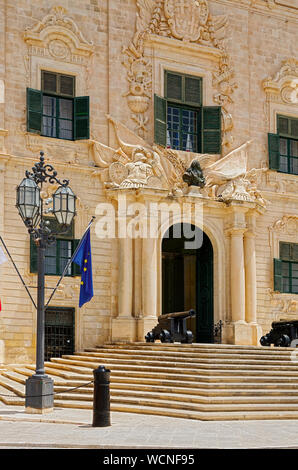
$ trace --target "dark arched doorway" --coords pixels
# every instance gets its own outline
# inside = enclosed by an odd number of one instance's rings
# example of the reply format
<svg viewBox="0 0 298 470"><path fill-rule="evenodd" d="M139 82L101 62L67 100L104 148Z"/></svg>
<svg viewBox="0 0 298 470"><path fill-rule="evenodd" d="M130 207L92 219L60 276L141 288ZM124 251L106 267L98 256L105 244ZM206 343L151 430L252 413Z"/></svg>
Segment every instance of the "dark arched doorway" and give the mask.
<svg viewBox="0 0 298 470"><path fill-rule="evenodd" d="M193 308L197 311L197 317L189 320L188 328L192 330L195 342L204 343L214 343L214 337L213 286L213 248L210 240L207 235L198 228L189 224L176 224L169 228L164 237L162 243L162 314L187 310ZM189 247L187 243L191 241L189 237L190 229L201 241L198 248Z"/></svg>

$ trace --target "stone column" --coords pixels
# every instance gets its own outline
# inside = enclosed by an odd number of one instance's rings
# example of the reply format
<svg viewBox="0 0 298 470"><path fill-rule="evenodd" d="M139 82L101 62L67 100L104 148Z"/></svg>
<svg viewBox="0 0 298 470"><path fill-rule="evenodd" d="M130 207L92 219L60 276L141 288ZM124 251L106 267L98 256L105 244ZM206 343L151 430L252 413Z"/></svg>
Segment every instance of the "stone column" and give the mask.
<svg viewBox="0 0 298 470"><path fill-rule="evenodd" d="M143 238L142 241L142 314L138 321L138 338L141 342L145 340L145 336L157 323L157 315L158 317L157 308L157 239L153 238Z"/></svg>
<svg viewBox="0 0 298 470"><path fill-rule="evenodd" d="M132 239L128 238L119 239L119 263L118 286L118 317L130 317L132 313L132 298L133 276L133 262L132 243Z"/></svg>
<svg viewBox="0 0 298 470"><path fill-rule="evenodd" d="M247 323L256 323L256 262L255 239L255 235L251 232L247 231L244 235L244 241L245 263L245 278L246 300L246 311L245 318Z"/></svg>
<svg viewBox="0 0 298 470"><path fill-rule="evenodd" d="M255 244L256 224L256 217L254 213L248 213L247 218L247 230L244 234L244 243L245 265L245 276L246 298L246 311L245 318L251 329L251 340L252 344L257 345L259 344L259 339L261 335L261 328L257 323L257 282L256 259L256 248Z"/></svg>
<svg viewBox="0 0 298 470"><path fill-rule="evenodd" d="M245 281L244 258L244 250L243 239L244 229L232 229L231 232L231 277L230 275L231 283L231 304L232 322L245 323Z"/></svg>
<svg viewBox="0 0 298 470"><path fill-rule="evenodd" d="M112 319L112 341L130 342L136 340L136 322L132 315L133 303L133 240L127 233L126 207L118 209L120 212L118 216L118 300L118 316Z"/></svg>

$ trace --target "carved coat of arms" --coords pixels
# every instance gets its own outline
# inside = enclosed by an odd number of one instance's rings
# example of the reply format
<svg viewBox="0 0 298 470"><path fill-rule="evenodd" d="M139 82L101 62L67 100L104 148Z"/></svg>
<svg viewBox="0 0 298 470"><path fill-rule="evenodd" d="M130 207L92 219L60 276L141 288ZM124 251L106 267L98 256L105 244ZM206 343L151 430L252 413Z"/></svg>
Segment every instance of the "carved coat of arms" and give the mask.
<svg viewBox="0 0 298 470"><path fill-rule="evenodd" d="M173 35L175 37L182 40L194 42L200 39L202 33L207 22L209 14L209 8L206 0L165 0L165 4L164 8L167 19Z"/></svg>

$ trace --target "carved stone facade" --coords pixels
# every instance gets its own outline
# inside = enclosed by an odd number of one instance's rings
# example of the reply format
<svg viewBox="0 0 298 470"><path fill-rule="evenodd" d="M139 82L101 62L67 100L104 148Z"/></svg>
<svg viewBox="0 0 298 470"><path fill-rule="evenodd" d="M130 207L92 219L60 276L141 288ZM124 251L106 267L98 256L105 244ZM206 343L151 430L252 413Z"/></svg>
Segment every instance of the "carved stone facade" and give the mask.
<svg viewBox="0 0 298 470"><path fill-rule="evenodd" d="M209 3L205 0L184 0L178 4L174 1L169 0L137 0L138 11L136 15L136 31L132 41L128 47L123 50L125 57L124 64L128 71L127 76L129 83L129 90L126 94L128 105L132 113L131 118L137 123L136 132L142 137L146 137L148 118L145 114L148 110L152 96L152 59L146 56L146 40L152 35L171 38L187 43L191 43L200 47L210 47L219 51L217 69L213 74L214 102L222 107L223 119L223 145L229 147L233 141L233 137L229 134L233 127L233 120L228 106L233 103L232 94L237 85L233 80L234 73L228 53L225 46L225 32L228 18L224 15L212 16L209 10Z"/></svg>
<svg viewBox="0 0 298 470"><path fill-rule="evenodd" d="M15 188L37 159L41 150L61 175L70 179L72 188L78 197L75 238L79 240L92 215L98 219L91 230L95 297L80 310L78 304L80 277L65 277L54 297L53 307L74 309L75 350L79 350L109 341L143 341L145 334L154 326L163 306L163 239L173 224L197 225L210 240L213 251L213 322L223 321L223 343L258 345L260 335L268 331L273 320L297 317L298 308L297 294L284 294L273 290L273 258L279 258L279 242L297 243L298 175L270 170L267 133L277 133L277 114L298 118L297 8L294 1L277 0L137 0L98 2L98 9L88 0L70 2L62 0L56 5L40 0L38 11L34 1L20 2L6 0L7 8L0 4L0 38L3 53L0 58L0 231L28 286L36 286L36 274L30 272L30 240L15 208ZM165 73L169 71L202 79L202 107L221 107L221 154L198 153L163 147L154 143L154 94L164 98ZM41 75L43 70L75 77L75 97L90 97L90 139L68 140L45 136L27 130L26 88L41 90ZM0 265L0 296L2 303L0 322L0 363L33 361L35 352L36 317L34 309L26 295L11 264ZM47 276L47 287L51 289L56 286L57 276ZM143 236L151 227L154 237ZM43 188L45 197L49 197L48 188Z"/></svg>

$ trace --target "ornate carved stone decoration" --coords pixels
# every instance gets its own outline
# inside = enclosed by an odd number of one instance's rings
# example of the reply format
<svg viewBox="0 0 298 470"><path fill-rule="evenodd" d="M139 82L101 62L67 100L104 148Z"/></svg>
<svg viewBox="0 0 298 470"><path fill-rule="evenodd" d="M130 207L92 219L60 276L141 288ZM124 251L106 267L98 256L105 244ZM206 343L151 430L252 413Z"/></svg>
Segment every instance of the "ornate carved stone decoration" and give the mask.
<svg viewBox="0 0 298 470"><path fill-rule="evenodd" d="M28 46L28 54L24 57L27 85L32 87L31 79L36 75L36 70L33 70L32 56L62 62L67 62L76 66L84 66L84 80L88 85L88 78L90 70L90 59L93 53L93 44L86 39L73 19L68 16L66 9L60 6L56 6L51 9L49 13L40 21L32 27L28 27L24 33L24 40Z"/></svg>
<svg viewBox="0 0 298 470"><path fill-rule="evenodd" d="M271 77L263 81L263 87L266 93L267 97L267 101L277 101L282 102L288 104L298 104L298 60L292 58L286 60L282 62L282 67L273 78Z"/></svg>
<svg viewBox="0 0 298 470"><path fill-rule="evenodd" d="M270 304L273 310L274 318L275 321L286 320L291 318L291 314L295 318L298 312L298 300L294 299L292 294L286 294L280 293L273 291L271 288L267 290L269 297Z"/></svg>
<svg viewBox="0 0 298 470"><path fill-rule="evenodd" d="M248 158L248 148L252 141L249 141L235 149L223 158L207 167L204 172L206 183L206 188L210 196L226 202L233 200L254 202L265 209L267 204L258 188L258 174L267 171L267 168L255 169L248 170L247 166Z"/></svg>
<svg viewBox="0 0 298 470"><path fill-rule="evenodd" d="M148 119L145 115L149 107L152 96L152 67L150 59L144 56L144 41L150 35L162 36L196 44L216 48L221 52L221 58L218 65L218 70L213 77L213 85L217 90L214 96L214 102L223 108L223 146L229 146L233 140L227 135L233 127L232 117L228 110L228 105L233 102L231 96L236 86L232 81L234 73L224 43L227 20L226 15L211 16L207 0L148 0L137 0L136 31L132 40L128 47L123 49L125 59L123 63L127 69L127 78L129 82L129 90L126 94L128 105L132 113L131 117L137 124L135 130L141 137L145 137Z"/></svg>
<svg viewBox="0 0 298 470"><path fill-rule="evenodd" d="M86 39L73 19L68 16L66 9L61 6L54 6L46 16L33 27L29 27L25 30L24 39L29 47L29 56L34 55L46 57L51 57L55 59L80 64L86 64L89 57L93 51L93 44Z"/></svg>
<svg viewBox="0 0 298 470"><path fill-rule="evenodd" d="M198 41L206 28L207 20L208 22L209 12L208 5L206 0L196 0L188 1L186 0L177 2L174 0L165 0L164 9L165 15L168 21L168 24L173 37L187 41L197 42Z"/></svg>
<svg viewBox="0 0 298 470"><path fill-rule="evenodd" d="M113 125L119 147L115 149L94 140L92 142L92 156L101 178L107 188L126 188L130 189L147 188L158 188L168 190L169 195L180 196L189 194L189 186L197 186L198 192L202 197L211 198L226 202L233 200L253 202L264 208L267 202L263 198L261 193L258 189L260 174L268 170L266 168L247 170L247 149L250 142L244 144L221 159L216 161L217 156L206 154L197 154L189 152L183 152L165 148L155 145L151 146L144 140L132 132L125 126L108 116L108 118Z"/></svg>

